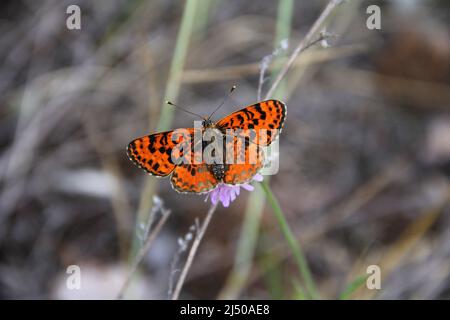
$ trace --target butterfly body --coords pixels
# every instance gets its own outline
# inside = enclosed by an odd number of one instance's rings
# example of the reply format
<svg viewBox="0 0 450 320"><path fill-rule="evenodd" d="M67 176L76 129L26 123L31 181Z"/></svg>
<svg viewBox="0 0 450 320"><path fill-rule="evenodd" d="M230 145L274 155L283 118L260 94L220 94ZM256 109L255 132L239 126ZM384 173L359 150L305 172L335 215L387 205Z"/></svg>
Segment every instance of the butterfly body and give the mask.
<svg viewBox="0 0 450 320"><path fill-rule="evenodd" d="M236 185L249 182L253 177L264 166L264 158L262 147L267 146L276 139L283 126L286 115L286 107L283 102L276 100L269 100L260 102L237 111L214 123L210 118L203 118L201 132L194 128L180 129L184 136L178 134L177 130L157 133L138 138L130 142L127 148L127 153L131 161L150 174L160 177L171 175L171 185L177 191L183 193L203 193L211 191L221 183ZM193 138L197 134L202 135L212 129L216 138L209 141L202 141L200 153L195 150L199 143ZM212 146L219 140L223 145L223 151L221 155L221 147L213 150L212 155L215 160L209 162L204 159L201 152ZM252 138L240 139L239 135L246 130L256 132ZM231 163L227 159L228 155L235 160L241 155L245 155L245 161L235 161ZM174 159L173 152L178 152L181 156ZM192 160L186 163L178 160L182 158ZM267 130L264 135L259 136L258 131ZM226 155L231 146L232 154ZM248 161L250 157L254 161ZM255 154L253 158L251 151Z"/></svg>

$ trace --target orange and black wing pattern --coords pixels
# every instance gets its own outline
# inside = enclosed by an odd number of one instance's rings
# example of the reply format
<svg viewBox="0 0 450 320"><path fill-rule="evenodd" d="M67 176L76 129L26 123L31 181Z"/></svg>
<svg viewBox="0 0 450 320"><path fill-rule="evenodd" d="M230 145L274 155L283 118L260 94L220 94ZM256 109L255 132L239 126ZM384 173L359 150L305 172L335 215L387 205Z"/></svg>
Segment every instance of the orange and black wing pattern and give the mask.
<svg viewBox="0 0 450 320"><path fill-rule="evenodd" d="M131 161L147 172L153 175L163 177L168 175L174 170L178 160L184 156L188 157L192 156L185 150L192 150L191 146L193 139L194 129L192 128L179 130L162 132L138 138L130 142L127 147L127 154Z"/></svg>
<svg viewBox="0 0 450 320"><path fill-rule="evenodd" d="M262 148L256 144L247 143L243 140L235 137L234 148L234 155L233 164L225 164L225 172L223 180L223 183L235 185L251 182L252 178L257 174L264 164L264 154Z"/></svg>
<svg viewBox="0 0 450 320"><path fill-rule="evenodd" d="M254 130L258 136L257 144L262 145L269 145L274 140L275 140L282 128L285 120L287 108L285 104L278 100L267 100L248 106L229 115L217 122L215 126L224 132L227 130L231 130L236 131L241 130L244 132L247 130Z"/></svg>
<svg viewBox="0 0 450 320"><path fill-rule="evenodd" d="M183 164L176 166L172 174L171 179L171 184L174 190L181 193L199 193L199 194L207 192L215 188L219 182L212 173L207 164L201 163L203 164Z"/></svg>
<svg viewBox="0 0 450 320"><path fill-rule="evenodd" d="M171 185L177 191L183 193L203 193L213 190L220 183L236 185L250 182L264 165L264 152L262 147L270 145L280 132L283 126L286 115L286 107L283 102L276 100L267 100L247 107L231 114L216 123L214 127L222 132L225 142L224 146L226 154L231 154L232 159L230 163L227 158L223 167L223 175L217 175L217 164L205 163L201 153L196 150L194 143L194 129L179 129L172 131L162 132L138 138L128 144L127 153L130 159L138 166L153 175L163 177L171 174Z"/></svg>

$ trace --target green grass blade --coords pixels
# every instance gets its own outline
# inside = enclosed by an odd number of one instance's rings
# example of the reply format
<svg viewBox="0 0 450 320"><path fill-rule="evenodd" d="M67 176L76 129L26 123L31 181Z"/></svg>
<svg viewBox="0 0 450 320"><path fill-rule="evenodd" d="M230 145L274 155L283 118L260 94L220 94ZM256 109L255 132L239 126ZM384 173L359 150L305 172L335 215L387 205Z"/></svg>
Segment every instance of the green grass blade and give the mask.
<svg viewBox="0 0 450 320"><path fill-rule="evenodd" d="M266 194L268 201L271 206L280 226L282 232L285 237L290 248L292 252L306 287L309 297L313 299L318 299L319 295L317 289L306 260L303 253L299 243L293 234L286 220L278 201L272 192L268 183L265 181L261 183L262 187Z"/></svg>
<svg viewBox="0 0 450 320"><path fill-rule="evenodd" d="M346 300L357 290L365 283L368 277L367 275L363 275L358 277L349 284L342 292L339 296L339 299L342 300Z"/></svg>
<svg viewBox="0 0 450 320"><path fill-rule="evenodd" d="M281 41L288 40L290 36L292 22L292 18L294 10L294 0L280 0L279 2L277 15L276 32L274 47L275 48L280 45ZM284 79L279 85L274 94L273 98L285 100L286 98L286 82ZM280 57L276 57L274 63L274 71L271 78L275 79L282 66L286 62L286 57L282 56Z"/></svg>
<svg viewBox="0 0 450 320"><path fill-rule="evenodd" d="M184 9L178 33L175 47L165 91L165 95L157 128L158 131L166 130L170 125L172 121L174 109L165 104L166 100L176 101L181 83L180 78L184 68L189 43L193 30L197 4L198 0L187 0ZM139 251L141 246L141 239L139 238L141 225L151 223L153 219L151 215L152 199L156 186L156 179L148 179L141 194L133 240L129 256L129 261L132 262Z"/></svg>
<svg viewBox="0 0 450 320"><path fill-rule="evenodd" d="M168 107L164 102L168 100L174 102L176 102L178 96L181 80L181 76L185 63L189 42L194 26L195 19L198 0L187 0L180 26L177 38L174 54L172 60L163 102L161 114L157 128L158 131L163 131L168 129L173 119L174 108Z"/></svg>

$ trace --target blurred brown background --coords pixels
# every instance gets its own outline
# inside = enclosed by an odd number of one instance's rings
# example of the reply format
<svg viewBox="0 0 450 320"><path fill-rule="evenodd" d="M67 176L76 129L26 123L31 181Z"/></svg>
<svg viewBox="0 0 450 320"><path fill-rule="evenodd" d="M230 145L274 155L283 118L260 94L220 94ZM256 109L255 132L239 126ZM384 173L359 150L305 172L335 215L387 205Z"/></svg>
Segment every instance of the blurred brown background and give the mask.
<svg viewBox="0 0 450 320"><path fill-rule="evenodd" d="M177 239L184 236L196 218L202 219L208 208L203 196L178 195L171 189L168 179L157 180L136 168L126 157L125 147L131 139L156 131L163 106L169 71L186 1L141 0L125 1L23 1L1 1L0 15L0 299L22 299L113 298L125 278L133 237L142 227L135 217L151 210L152 193L157 195L172 214L141 266L139 276L129 292L130 297L146 299L167 298L171 264L178 249ZM288 114L280 144L280 172L271 178L271 186L304 250L322 297L335 299L350 281L365 273L367 265L378 264L382 272L382 290L372 291L362 287L351 298L422 299L450 298L450 210L448 201L450 193L450 38L449 34L450 8L447 1L411 1L349 1L341 5L329 20L327 32L339 35L328 40L329 48L317 44L304 52L286 78L279 98L287 103ZM279 1L240 1L198 0L194 24L179 87L178 103L197 113L208 114L222 99L232 84L239 85L232 98L217 114L217 118L256 101L260 61L277 47L276 27L284 19L278 15ZM245 190L229 208L218 210L205 236L182 293L182 298L222 298L237 251L249 194ZM269 206L264 207L258 239L245 282L231 298L298 299L299 274ZM297 46L328 1L294 1L287 56ZM372 3L381 6L381 30L366 29L366 7ZM82 290L66 289L67 265L80 265L82 273ZM66 29L66 7L72 3L81 7L81 30ZM176 111L170 128L192 126L192 118ZM265 91L273 79L269 71Z"/></svg>

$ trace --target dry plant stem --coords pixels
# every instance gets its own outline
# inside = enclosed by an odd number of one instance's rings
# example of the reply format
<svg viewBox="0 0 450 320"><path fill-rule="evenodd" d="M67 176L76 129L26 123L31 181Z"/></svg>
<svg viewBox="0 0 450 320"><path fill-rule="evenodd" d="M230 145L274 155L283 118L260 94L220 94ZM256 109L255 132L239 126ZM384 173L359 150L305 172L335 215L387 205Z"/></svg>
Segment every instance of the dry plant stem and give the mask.
<svg viewBox="0 0 450 320"><path fill-rule="evenodd" d="M276 78L268 92L267 91L266 99L269 99L274 93L281 81L285 76L297 57L301 52L305 50L317 41L313 41L313 37L317 34L325 21L334 10L336 6L340 4L343 0L331 0L327 6L311 28L307 34L299 44L289 58L287 62L283 67Z"/></svg>
<svg viewBox="0 0 450 320"><path fill-rule="evenodd" d="M172 300L177 300L181 291L183 285L186 277L194 258L201 241L216 209L218 204L211 205L211 206L200 228L197 232L189 253L188 257L178 280L173 294L172 296Z"/></svg>
<svg viewBox="0 0 450 320"><path fill-rule="evenodd" d="M151 247L155 239L159 233L169 217L172 211L168 210L164 210L163 214L158 223L147 239L143 246L142 246L134 260L134 261L128 273L127 277L118 294L116 299L122 299L124 294L130 283L139 265Z"/></svg>
<svg viewBox="0 0 450 320"><path fill-rule="evenodd" d="M183 72L182 82L191 84L195 83L216 82L235 80L247 76L252 76L259 73L261 63L249 63L238 65L205 69L190 69ZM317 64L336 59L343 58L368 50L366 46L359 44L356 45L347 45L339 47L334 47L333 50L326 50L304 51L303 54L296 58L291 68L296 68L308 66L311 64ZM272 64L268 67L267 72L275 70L275 66Z"/></svg>

